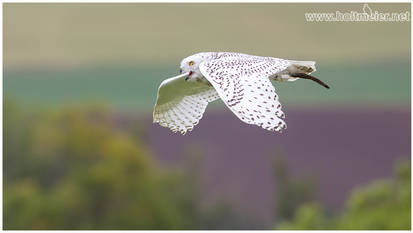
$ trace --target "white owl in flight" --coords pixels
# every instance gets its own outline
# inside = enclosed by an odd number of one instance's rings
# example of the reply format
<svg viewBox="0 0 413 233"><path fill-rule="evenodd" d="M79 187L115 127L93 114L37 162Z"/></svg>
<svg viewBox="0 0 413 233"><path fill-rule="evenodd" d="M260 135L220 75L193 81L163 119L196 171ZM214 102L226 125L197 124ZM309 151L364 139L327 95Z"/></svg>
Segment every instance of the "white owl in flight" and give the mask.
<svg viewBox="0 0 413 233"><path fill-rule="evenodd" d="M153 118L154 123L158 123L162 126L170 128L174 132L185 133L192 130L202 117L208 103L221 98L228 108L242 121L248 124L257 125L267 130L280 132L287 127L283 119L285 116L281 109L281 104L270 79L278 81L294 81L300 78L312 80L329 89L329 86L309 74L315 71L315 61L297 61L268 57L262 57L238 53L222 52L205 52L192 55L182 60L180 66L180 75L164 80L159 87L157 99L154 109Z"/></svg>

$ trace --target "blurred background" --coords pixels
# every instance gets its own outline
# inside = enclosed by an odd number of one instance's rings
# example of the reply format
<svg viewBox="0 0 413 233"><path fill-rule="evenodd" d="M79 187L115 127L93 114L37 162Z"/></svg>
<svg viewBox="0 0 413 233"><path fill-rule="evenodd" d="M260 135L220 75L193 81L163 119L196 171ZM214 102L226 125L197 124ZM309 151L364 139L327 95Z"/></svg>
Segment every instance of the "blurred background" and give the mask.
<svg viewBox="0 0 413 233"><path fill-rule="evenodd" d="M363 4L83 4L5 3L3 7L3 126L3 228L8 229L410 229L410 200L411 97L410 22L305 22L304 12L362 12ZM193 131L183 136L152 123L152 111L160 81L178 74L180 59L195 53L208 51L228 51L298 60L317 60L316 76L330 85L330 91L306 80L274 84L282 102L288 128L282 135L240 122L220 100L209 105L203 118ZM410 4L368 4L372 10L382 12L410 12Z"/></svg>

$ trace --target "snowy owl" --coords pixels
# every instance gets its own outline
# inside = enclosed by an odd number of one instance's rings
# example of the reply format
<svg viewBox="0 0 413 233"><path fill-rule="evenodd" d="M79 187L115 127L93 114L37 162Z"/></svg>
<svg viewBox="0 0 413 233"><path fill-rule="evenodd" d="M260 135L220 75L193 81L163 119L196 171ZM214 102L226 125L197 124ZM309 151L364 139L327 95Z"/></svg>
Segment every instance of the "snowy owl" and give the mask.
<svg viewBox="0 0 413 233"><path fill-rule="evenodd" d="M208 103L221 98L227 107L242 121L248 124L257 125L267 130L280 132L287 127L283 119L285 116L281 109L281 104L270 80L283 81L294 81L298 79L310 79L329 89L329 86L309 74L316 70L314 61L300 61L288 60L270 57L262 57L239 53L221 52L205 52L192 55L182 60L180 66L180 75L164 80L160 85L153 115L153 121L176 132L185 133L192 130L202 117Z"/></svg>

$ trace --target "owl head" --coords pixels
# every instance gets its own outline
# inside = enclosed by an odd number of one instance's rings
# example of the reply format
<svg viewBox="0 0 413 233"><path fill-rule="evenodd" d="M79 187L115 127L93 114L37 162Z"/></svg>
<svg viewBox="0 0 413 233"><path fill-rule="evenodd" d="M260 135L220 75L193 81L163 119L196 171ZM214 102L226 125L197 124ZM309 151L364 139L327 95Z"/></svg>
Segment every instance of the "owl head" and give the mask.
<svg viewBox="0 0 413 233"><path fill-rule="evenodd" d="M188 73L186 80L196 80L194 79L199 78L203 77L203 76L199 69L199 65L203 62L209 60L211 56L209 54L211 53L198 53L185 58L181 61L180 68L180 73L183 74Z"/></svg>

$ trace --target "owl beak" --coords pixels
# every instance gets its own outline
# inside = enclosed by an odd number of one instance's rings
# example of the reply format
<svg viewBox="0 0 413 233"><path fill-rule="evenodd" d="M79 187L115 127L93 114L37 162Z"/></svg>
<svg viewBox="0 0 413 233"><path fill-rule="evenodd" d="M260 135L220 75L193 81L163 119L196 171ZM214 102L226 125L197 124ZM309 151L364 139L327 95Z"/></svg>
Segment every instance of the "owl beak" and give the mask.
<svg viewBox="0 0 413 233"><path fill-rule="evenodd" d="M189 71L187 77L186 76L185 81L187 81L191 78L190 77L193 73L193 71Z"/></svg>

